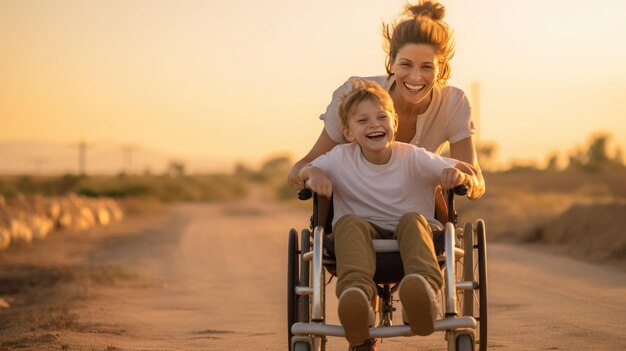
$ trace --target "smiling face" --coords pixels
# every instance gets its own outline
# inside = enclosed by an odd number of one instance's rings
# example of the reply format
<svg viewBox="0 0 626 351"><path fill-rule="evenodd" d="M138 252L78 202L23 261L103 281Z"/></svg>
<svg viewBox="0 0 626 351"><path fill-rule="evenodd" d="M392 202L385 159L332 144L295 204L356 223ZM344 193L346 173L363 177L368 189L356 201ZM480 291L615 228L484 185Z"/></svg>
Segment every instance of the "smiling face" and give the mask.
<svg viewBox="0 0 626 351"><path fill-rule="evenodd" d="M400 48L394 61L391 68L396 80L396 91L407 103L423 105L428 108L431 97L431 92L436 81L438 70L438 63L434 47L426 44L417 44L409 43Z"/></svg>
<svg viewBox="0 0 626 351"><path fill-rule="evenodd" d="M348 141L352 142L356 141L359 145L366 159L370 162L376 164L385 164L389 159L391 155L391 147L397 127L397 116L393 113L383 108L380 102L373 98L369 98L360 102L349 117L347 126L344 130L344 135Z"/></svg>

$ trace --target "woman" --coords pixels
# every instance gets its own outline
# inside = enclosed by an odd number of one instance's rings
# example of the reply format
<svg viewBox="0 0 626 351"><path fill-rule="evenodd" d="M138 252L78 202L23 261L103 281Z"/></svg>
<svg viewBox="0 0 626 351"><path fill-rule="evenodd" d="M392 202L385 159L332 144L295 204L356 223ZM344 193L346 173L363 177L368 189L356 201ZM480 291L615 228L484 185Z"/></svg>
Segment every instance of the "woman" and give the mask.
<svg viewBox="0 0 626 351"><path fill-rule="evenodd" d="M480 198L485 192L484 180L478 162L473 137L474 130L470 115L470 107L463 90L445 84L450 75L449 61L454 56L454 43L452 31L443 20L445 9L443 5L429 1L423 1L416 5L406 7L408 18L391 25L383 25L383 33L387 49L386 76L369 77L364 79L375 81L388 91L392 97L399 122L396 140L401 142L412 143L434 153L440 153L446 141L450 144L450 157L465 162L472 166L476 176L476 184L472 184L468 198L474 200ZM334 92L332 100L325 113L320 116L324 123L324 127L318 139L308 154L296 163L289 172L288 181L295 189L304 187L299 178L300 170L311 161L330 150L338 144L347 142L343 137L337 110L343 95L349 91L351 85L349 80Z"/></svg>

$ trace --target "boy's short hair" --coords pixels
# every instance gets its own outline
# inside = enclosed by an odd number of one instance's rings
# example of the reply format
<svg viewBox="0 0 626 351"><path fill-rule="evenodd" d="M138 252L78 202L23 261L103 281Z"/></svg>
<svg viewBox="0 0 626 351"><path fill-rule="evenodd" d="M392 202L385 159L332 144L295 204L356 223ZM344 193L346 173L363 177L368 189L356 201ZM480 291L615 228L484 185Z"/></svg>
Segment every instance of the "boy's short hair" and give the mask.
<svg viewBox="0 0 626 351"><path fill-rule="evenodd" d="M383 109L395 115L395 110L393 105L393 101L388 92L375 82L363 79L353 79L350 81L352 85L352 89L347 94L342 97L338 112L342 127L347 128L348 126L349 118L360 103L367 100L373 101L379 103Z"/></svg>

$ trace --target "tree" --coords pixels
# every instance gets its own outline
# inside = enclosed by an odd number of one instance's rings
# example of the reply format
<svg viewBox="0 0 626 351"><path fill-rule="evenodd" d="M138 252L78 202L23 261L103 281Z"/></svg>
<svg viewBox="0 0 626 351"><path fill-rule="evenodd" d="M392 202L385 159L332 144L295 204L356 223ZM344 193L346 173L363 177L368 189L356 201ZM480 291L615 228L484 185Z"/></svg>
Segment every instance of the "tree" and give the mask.
<svg viewBox="0 0 626 351"><path fill-rule="evenodd" d="M292 163L290 156L277 156L269 159L262 164L260 172L263 178L270 181L277 180L284 183Z"/></svg>
<svg viewBox="0 0 626 351"><path fill-rule="evenodd" d="M613 144L611 135L607 133L597 133L592 135L586 150L583 148L578 148L570 155L569 160L570 160L568 168L581 169L588 171L600 171L615 168L623 168L622 151L618 146L611 147Z"/></svg>
<svg viewBox="0 0 626 351"><path fill-rule="evenodd" d="M184 162L176 160L171 160L173 161L170 161L168 166L167 169L167 174L173 177L185 175L185 166Z"/></svg>
<svg viewBox="0 0 626 351"><path fill-rule="evenodd" d="M548 159L547 161L546 170L551 171L555 171L559 169L559 155L557 152L553 152L547 155Z"/></svg>

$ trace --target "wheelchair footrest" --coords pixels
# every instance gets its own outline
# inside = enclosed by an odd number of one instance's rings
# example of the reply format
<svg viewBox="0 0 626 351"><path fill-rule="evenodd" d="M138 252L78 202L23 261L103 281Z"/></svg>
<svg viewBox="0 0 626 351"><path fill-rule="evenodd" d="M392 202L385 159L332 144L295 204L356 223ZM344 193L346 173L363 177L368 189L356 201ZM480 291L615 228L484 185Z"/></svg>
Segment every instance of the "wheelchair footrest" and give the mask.
<svg viewBox="0 0 626 351"><path fill-rule="evenodd" d="M317 323L294 323L291 330L294 335L321 335L341 337L346 337L342 326ZM475 329L477 324L473 317L459 317L455 318L447 318L435 321L435 331L456 330L456 329L467 328ZM398 325L396 326L382 326L370 328L370 336L373 338L382 338L400 336L409 336L416 335L411 332L409 325Z"/></svg>

